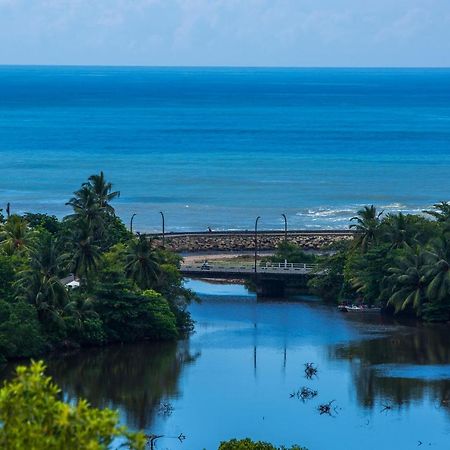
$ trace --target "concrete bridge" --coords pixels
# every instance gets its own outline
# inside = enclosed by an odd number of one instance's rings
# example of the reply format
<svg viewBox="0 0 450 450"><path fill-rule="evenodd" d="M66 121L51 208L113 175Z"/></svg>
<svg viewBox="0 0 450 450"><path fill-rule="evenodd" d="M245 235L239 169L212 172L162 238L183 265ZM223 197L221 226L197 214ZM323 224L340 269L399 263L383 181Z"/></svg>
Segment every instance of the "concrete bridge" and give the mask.
<svg viewBox="0 0 450 450"><path fill-rule="evenodd" d="M180 269L183 276L190 278L203 279L239 279L251 281L255 286L258 297L284 297L289 289L300 288L305 289L308 278L312 275L320 275L317 264L297 263L286 263L266 263L257 265L249 264L216 264L212 263L194 264L182 264Z"/></svg>

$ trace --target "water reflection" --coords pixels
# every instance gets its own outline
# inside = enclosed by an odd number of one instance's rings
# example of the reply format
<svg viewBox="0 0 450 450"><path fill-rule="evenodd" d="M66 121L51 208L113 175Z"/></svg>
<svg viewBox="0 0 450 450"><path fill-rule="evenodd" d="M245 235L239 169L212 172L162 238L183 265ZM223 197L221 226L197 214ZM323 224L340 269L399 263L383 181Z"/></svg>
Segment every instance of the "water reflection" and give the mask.
<svg viewBox="0 0 450 450"><path fill-rule="evenodd" d="M131 345L119 345L101 349L95 349L79 352L63 358L52 358L47 361L48 372L62 389L67 400L74 400L81 397L89 400L91 404L97 407L109 407L119 410L124 421L133 428L146 429L151 426L163 400L169 398L177 398L180 394L178 382L184 366L195 361L199 354L191 354L188 341L181 341L178 345L174 343L161 344L143 343Z"/></svg>
<svg viewBox="0 0 450 450"><path fill-rule="evenodd" d="M450 438L450 405L442 401L450 398L450 338L448 326L426 326L399 322L376 314L360 315L344 314L314 299L301 299L289 302L257 302L255 297L242 292L242 287L197 285L202 293L202 303L192 305L191 311L196 323L196 332L186 341L161 345L146 343L89 350L62 357L47 359L49 370L69 400L84 397L97 407L108 406L119 410L123 424L170 437L158 441L157 449L184 450L199 449L216 450L221 440L247 437L288 445L299 443L313 450L377 450L381 448L399 450L415 448L420 440L427 448L448 450ZM290 395L304 387L318 392L316 397L303 401ZM334 400L335 417L319 414L317 407ZM306 380L304 369L305 362L313 362L318 368L318 376ZM170 403L174 411L166 415L160 413L161 402ZM188 437L184 443L175 439L181 432Z"/></svg>
<svg viewBox="0 0 450 450"><path fill-rule="evenodd" d="M405 406L428 397L438 405L445 405L450 398L450 334L447 326L429 326L417 325L401 328L386 337L375 339L353 341L345 345L331 346L329 353L330 357L349 362L358 401L365 407L372 407L378 403L377 399L391 402L399 406Z"/></svg>

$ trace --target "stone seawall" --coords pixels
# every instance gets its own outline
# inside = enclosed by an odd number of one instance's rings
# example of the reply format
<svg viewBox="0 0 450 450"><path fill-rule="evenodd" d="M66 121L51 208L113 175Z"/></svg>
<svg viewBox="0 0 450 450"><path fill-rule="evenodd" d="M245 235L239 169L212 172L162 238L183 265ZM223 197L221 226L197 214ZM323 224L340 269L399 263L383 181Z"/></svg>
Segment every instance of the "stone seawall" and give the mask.
<svg viewBox="0 0 450 450"><path fill-rule="evenodd" d="M166 248L179 252L230 251L238 251L253 250L255 246L255 242L254 233L250 232L234 233L228 233L212 232L206 233L166 234L165 239L165 244ZM321 249L340 241L353 239L352 233L348 232L323 232L288 232L287 241L295 244L305 249ZM258 234L258 248L261 250L274 250L278 245L284 241L284 233L280 232L263 232ZM155 245L162 245L162 235L148 235L155 240Z"/></svg>

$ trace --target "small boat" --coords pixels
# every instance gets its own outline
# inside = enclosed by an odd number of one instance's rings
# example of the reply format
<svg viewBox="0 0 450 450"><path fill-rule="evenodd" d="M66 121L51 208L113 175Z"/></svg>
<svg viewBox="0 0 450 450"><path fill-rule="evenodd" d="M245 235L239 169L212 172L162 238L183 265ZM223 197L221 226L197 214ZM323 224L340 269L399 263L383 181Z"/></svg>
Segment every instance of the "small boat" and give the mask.
<svg viewBox="0 0 450 450"><path fill-rule="evenodd" d="M342 312L380 312L381 308L377 307L373 307L366 305L338 305L338 310Z"/></svg>

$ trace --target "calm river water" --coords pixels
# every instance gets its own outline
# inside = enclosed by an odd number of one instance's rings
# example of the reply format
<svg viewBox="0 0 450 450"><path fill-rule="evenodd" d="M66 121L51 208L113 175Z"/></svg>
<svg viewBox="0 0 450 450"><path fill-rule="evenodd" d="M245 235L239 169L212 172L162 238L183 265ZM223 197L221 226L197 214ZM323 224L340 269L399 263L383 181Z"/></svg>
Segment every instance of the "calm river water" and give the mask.
<svg viewBox="0 0 450 450"><path fill-rule="evenodd" d="M312 450L411 449L417 448L450 449L450 403L445 402L450 396L450 336L448 327L400 324L375 314L362 315L338 313L334 307L306 298L288 302L259 302L241 286L191 282L190 286L201 294L202 302L191 307L197 330L188 340L166 345L142 344L95 349L48 360L49 371L69 399L84 397L97 406L108 406L119 410L122 421L132 427L167 436L157 441L157 449L216 450L220 441L234 437L249 437L287 445L298 443ZM319 393L315 398L303 401L290 395L305 386ZM317 377L305 378L304 365L312 361L318 368ZM319 415L318 405L333 401L332 415ZM187 437L181 444L176 438L181 432Z"/></svg>

